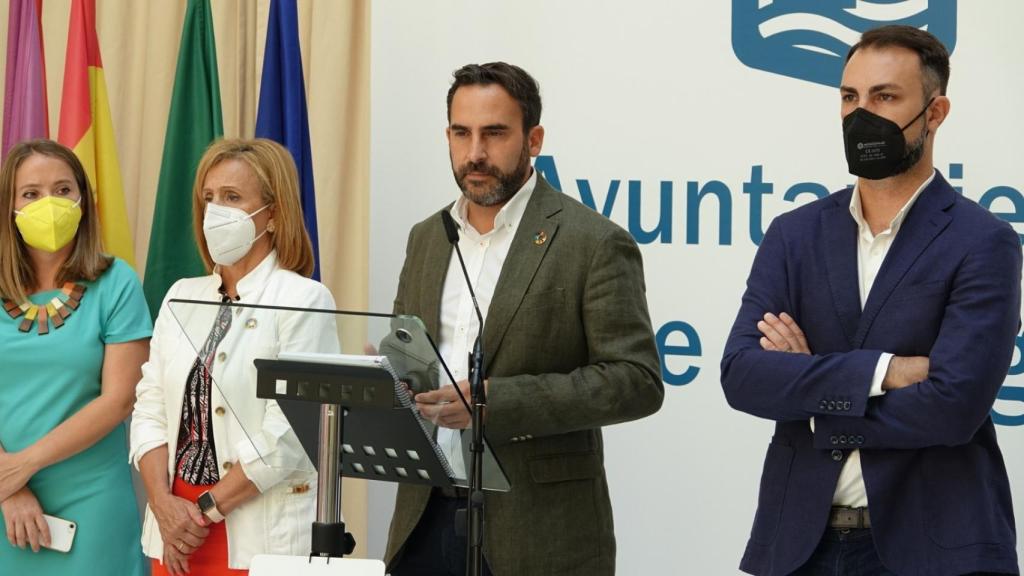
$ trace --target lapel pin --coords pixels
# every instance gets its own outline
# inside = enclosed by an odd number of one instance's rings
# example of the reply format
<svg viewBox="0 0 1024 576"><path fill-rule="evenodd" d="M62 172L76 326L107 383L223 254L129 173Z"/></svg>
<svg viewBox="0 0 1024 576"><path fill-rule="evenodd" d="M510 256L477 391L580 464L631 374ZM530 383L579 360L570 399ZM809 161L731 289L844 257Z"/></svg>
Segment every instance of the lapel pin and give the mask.
<svg viewBox="0 0 1024 576"><path fill-rule="evenodd" d="M535 245L540 246L544 244L547 240L547 234L542 230L534 234L533 241Z"/></svg>

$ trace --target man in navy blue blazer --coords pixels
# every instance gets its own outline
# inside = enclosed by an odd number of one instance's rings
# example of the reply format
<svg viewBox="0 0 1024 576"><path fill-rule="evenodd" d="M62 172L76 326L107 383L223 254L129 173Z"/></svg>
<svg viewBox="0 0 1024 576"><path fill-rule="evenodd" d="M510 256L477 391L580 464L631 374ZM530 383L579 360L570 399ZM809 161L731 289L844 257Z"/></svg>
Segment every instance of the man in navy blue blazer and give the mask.
<svg viewBox="0 0 1024 576"><path fill-rule="evenodd" d="M1019 574L1009 481L989 413L1010 364L1020 316L1021 245L1012 227L956 192L932 166L934 137L951 109L945 94L949 75L948 52L932 34L910 27L887 26L866 32L849 52L840 89L846 157L857 185L777 217L771 224L758 251L722 361L722 385L731 407L777 423L766 455L753 527L740 568L750 574L889 574L906 575Z"/></svg>

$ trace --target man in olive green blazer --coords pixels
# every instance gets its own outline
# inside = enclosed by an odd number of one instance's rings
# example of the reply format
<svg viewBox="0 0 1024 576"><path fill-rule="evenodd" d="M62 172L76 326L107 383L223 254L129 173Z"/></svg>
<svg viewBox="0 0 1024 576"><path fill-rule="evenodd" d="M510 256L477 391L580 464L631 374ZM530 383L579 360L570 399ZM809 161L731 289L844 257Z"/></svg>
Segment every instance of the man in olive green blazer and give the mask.
<svg viewBox="0 0 1024 576"><path fill-rule="evenodd" d="M485 314L483 344L487 385L486 436L511 482L511 492L486 494L484 556L496 576L564 574L596 576L615 573L615 542L611 505L604 471L601 427L644 417L660 409L663 397L659 360L647 308L641 255L632 237L615 223L554 189L529 166L529 156L537 156L543 138L535 80L516 66L494 63L459 69L449 95L449 142L456 179L465 193L469 225L487 229L478 216L488 207L481 191L494 191L491 180L507 179L504 202L491 204L492 214L522 187L534 183L509 246ZM439 211L417 225L411 231L394 308L396 313L419 315L435 339L442 334L442 295L447 293L452 254ZM427 487L400 485L386 553L389 567L400 567L407 542L437 492ZM489 114L479 119L467 110L493 110L506 104L509 99L511 122ZM431 418L436 392L416 397L423 414ZM506 174L500 171L505 147L521 151ZM443 409L466 411L454 401ZM519 96L525 81L527 97ZM471 430L462 435L468 444Z"/></svg>

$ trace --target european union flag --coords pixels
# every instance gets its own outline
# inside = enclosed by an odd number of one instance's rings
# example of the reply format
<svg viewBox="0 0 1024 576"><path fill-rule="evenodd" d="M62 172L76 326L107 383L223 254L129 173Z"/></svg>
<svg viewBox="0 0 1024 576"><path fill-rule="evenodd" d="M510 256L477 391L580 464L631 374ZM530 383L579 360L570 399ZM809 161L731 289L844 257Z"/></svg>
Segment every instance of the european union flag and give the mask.
<svg viewBox="0 0 1024 576"><path fill-rule="evenodd" d="M271 0L255 136L278 141L289 150L295 162L298 172L301 200L306 228L311 238L316 265L314 269L313 279L320 280L320 274L317 221L307 106L298 25L296 0Z"/></svg>

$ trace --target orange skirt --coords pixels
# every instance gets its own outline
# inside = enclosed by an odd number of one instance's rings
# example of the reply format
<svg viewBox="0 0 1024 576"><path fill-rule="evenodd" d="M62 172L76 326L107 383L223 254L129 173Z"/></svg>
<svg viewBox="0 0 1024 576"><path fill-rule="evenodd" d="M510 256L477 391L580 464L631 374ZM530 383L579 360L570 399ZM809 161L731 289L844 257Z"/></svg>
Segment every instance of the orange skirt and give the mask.
<svg viewBox="0 0 1024 576"><path fill-rule="evenodd" d="M249 570L238 570L228 568L228 547L225 521L209 525L209 533L203 544L188 557L190 576L220 576L247 575ZM211 486L195 486L187 483L176 476L171 490L174 495L194 502ZM152 559L152 576L169 576L168 572L159 559Z"/></svg>

